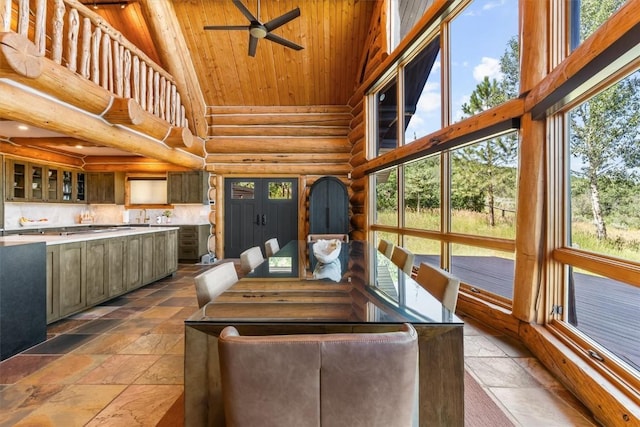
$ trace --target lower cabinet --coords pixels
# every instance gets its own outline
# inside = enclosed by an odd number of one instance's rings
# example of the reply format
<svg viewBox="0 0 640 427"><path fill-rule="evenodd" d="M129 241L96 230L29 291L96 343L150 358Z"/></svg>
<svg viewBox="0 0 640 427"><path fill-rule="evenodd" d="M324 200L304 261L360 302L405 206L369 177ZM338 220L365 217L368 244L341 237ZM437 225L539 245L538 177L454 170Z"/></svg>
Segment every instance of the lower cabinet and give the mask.
<svg viewBox="0 0 640 427"><path fill-rule="evenodd" d="M208 240L210 233L210 227L207 223L206 225L180 225L178 244L178 258L182 261L199 261L203 255L208 254Z"/></svg>
<svg viewBox="0 0 640 427"><path fill-rule="evenodd" d="M98 240L86 241L86 275L87 305L90 306L106 300L109 296L109 270L118 266L109 266L109 255L110 239L102 239Z"/></svg>
<svg viewBox="0 0 640 427"><path fill-rule="evenodd" d="M83 309L87 306L86 291L86 242L76 242L59 245L59 255L57 268L58 272L59 294L59 316L63 317Z"/></svg>
<svg viewBox="0 0 640 427"><path fill-rule="evenodd" d="M47 324L69 315L130 291L164 277L177 271L177 229L156 232L47 246L46 258L47 262Z"/></svg>

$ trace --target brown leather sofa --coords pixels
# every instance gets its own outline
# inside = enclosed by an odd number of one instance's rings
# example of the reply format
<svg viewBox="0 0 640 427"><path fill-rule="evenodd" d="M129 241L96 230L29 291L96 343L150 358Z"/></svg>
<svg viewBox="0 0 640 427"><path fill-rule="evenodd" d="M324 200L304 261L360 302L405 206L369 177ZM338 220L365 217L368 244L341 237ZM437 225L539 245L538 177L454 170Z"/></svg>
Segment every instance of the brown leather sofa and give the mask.
<svg viewBox="0 0 640 427"><path fill-rule="evenodd" d="M414 415L418 351L416 330L409 324L404 324L400 332L300 335L241 336L233 326L223 329L218 341L222 387L226 425L239 427L334 426L398 427L411 426Z"/></svg>

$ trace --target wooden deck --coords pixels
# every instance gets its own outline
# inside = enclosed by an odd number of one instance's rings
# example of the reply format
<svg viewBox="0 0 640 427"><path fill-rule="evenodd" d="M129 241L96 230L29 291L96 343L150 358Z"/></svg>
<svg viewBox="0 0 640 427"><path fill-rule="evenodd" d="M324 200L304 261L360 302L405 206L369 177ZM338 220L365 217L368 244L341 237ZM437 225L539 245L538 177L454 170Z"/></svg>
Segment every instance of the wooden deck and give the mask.
<svg viewBox="0 0 640 427"><path fill-rule="evenodd" d="M611 279L574 272L575 296L576 328L607 349L636 370L640 369L640 289ZM469 256L453 256L451 272L465 283L480 288L509 299L513 299L514 264L512 260L495 257ZM431 255L416 255L415 263L426 262L439 266L439 257Z"/></svg>

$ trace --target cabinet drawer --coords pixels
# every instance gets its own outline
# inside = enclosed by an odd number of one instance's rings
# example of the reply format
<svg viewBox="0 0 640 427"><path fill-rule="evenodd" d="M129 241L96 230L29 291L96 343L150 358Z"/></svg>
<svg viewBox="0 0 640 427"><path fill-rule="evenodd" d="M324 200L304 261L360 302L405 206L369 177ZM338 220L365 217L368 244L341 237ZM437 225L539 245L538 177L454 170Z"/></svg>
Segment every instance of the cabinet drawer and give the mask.
<svg viewBox="0 0 640 427"><path fill-rule="evenodd" d="M184 241L180 241L179 243L179 247L181 248L185 247L197 247L198 245L198 244L197 240L188 240Z"/></svg>
<svg viewBox="0 0 640 427"><path fill-rule="evenodd" d="M190 248L186 248L180 247L179 250L179 258L182 259L195 259L195 260L199 259L198 252L196 247Z"/></svg>

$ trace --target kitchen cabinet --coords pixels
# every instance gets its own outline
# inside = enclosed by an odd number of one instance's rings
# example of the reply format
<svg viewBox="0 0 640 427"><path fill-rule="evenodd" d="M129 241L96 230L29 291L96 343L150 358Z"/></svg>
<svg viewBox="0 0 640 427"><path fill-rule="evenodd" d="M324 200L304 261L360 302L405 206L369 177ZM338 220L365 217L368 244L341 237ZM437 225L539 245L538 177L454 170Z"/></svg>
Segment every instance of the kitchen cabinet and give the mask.
<svg viewBox="0 0 640 427"><path fill-rule="evenodd" d="M142 237L138 235L130 236L124 238L125 241L123 246L124 252L123 265L125 291L128 291L136 288L142 285Z"/></svg>
<svg viewBox="0 0 640 427"><path fill-rule="evenodd" d="M199 261L202 256L208 253L208 240L210 233L210 226L206 223L201 225L181 225L178 234L178 256L179 260L188 261Z"/></svg>
<svg viewBox="0 0 640 427"><path fill-rule="evenodd" d="M3 200L21 202L85 202L85 182L84 173L62 169L58 167L23 161L8 159L4 162L6 186Z"/></svg>
<svg viewBox="0 0 640 427"><path fill-rule="evenodd" d="M109 294L109 257L109 239L86 241L86 282L87 304L92 305L105 300Z"/></svg>
<svg viewBox="0 0 640 427"><path fill-rule="evenodd" d="M58 264L59 282L59 314L61 318L85 308L87 300L86 295L86 242L74 242L66 244L59 245L59 260Z"/></svg>
<svg viewBox="0 0 640 427"><path fill-rule="evenodd" d="M177 230L165 230L147 233L112 237L46 246L46 322L50 323L167 276L177 271Z"/></svg>
<svg viewBox="0 0 640 427"><path fill-rule="evenodd" d="M167 186L168 195L167 196L168 203L193 203L208 204L208 173L201 171L194 171L190 172L168 172L167 179L168 179Z"/></svg>
<svg viewBox="0 0 640 427"><path fill-rule="evenodd" d="M23 162L11 160L6 160L5 165L6 169L5 173L6 193L6 200L11 201L27 201L29 194L27 187L31 185L28 176L28 162Z"/></svg>
<svg viewBox="0 0 640 427"><path fill-rule="evenodd" d="M124 204L124 173L116 173L112 172L98 173L93 172L86 174L86 182L87 202L91 204Z"/></svg>
<svg viewBox="0 0 640 427"><path fill-rule="evenodd" d="M142 261L141 265L142 271L142 279L144 283L148 283L152 282L155 278L154 263L155 258L154 249L154 238L153 234L146 234L141 237L142 243Z"/></svg>

